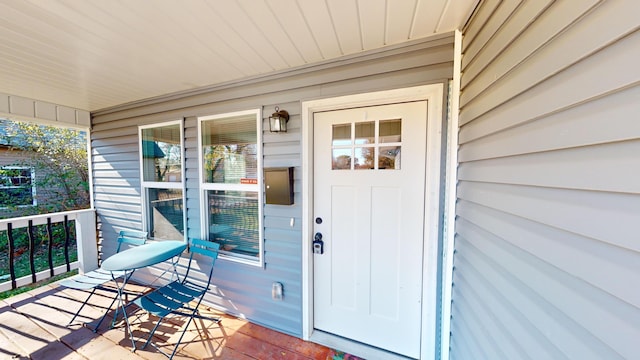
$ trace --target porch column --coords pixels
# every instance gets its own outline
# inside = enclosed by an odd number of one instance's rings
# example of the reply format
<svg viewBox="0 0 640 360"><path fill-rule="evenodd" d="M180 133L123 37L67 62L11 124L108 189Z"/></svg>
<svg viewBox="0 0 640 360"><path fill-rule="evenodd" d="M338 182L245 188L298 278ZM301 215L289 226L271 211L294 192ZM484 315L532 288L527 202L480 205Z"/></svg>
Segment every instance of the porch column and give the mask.
<svg viewBox="0 0 640 360"><path fill-rule="evenodd" d="M98 266L97 232L96 229L95 210L77 213L76 222L76 233L78 257L79 273L82 274L89 271L95 270Z"/></svg>

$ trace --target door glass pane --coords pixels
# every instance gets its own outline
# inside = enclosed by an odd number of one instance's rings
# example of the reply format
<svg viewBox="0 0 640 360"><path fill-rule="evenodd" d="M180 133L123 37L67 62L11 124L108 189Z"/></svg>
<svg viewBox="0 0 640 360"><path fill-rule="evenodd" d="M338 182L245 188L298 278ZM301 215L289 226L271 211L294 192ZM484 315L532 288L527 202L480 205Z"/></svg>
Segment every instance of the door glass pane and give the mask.
<svg viewBox="0 0 640 360"><path fill-rule="evenodd" d="M237 184L244 183L250 179L257 179L257 130L256 116L253 114L203 121L202 131L204 182L209 183L230 183Z"/></svg>
<svg viewBox="0 0 640 360"><path fill-rule="evenodd" d="M157 182L181 182L182 167L181 138L180 124L178 124L142 129L142 168L144 181Z"/></svg>
<svg viewBox="0 0 640 360"><path fill-rule="evenodd" d="M351 148L346 149L332 149L332 170L338 170L351 169Z"/></svg>
<svg viewBox="0 0 640 360"><path fill-rule="evenodd" d="M379 143L401 142L401 119L395 119L393 120L381 120L379 124Z"/></svg>
<svg viewBox="0 0 640 360"><path fill-rule="evenodd" d="M368 144L373 144L375 141L375 121L369 122L361 122L355 124L355 144L359 145Z"/></svg>
<svg viewBox="0 0 640 360"><path fill-rule="evenodd" d="M148 188L146 197L147 201L148 217L150 237L157 239L174 240L180 240L184 238L184 226L183 197L182 190L176 189Z"/></svg>
<svg viewBox="0 0 640 360"><path fill-rule="evenodd" d="M400 169L400 162L401 146L393 146L391 147L379 147L378 165L378 169L384 170L385 169L393 169L397 170Z"/></svg>
<svg viewBox="0 0 640 360"><path fill-rule="evenodd" d="M259 252L258 192L244 191L234 191L210 190L206 192L208 205L209 227L209 240L220 243L222 250L246 256L257 257Z"/></svg>
<svg viewBox="0 0 640 360"><path fill-rule="evenodd" d="M359 147L355 149L355 160L354 169L374 169L374 155L375 147Z"/></svg>
<svg viewBox="0 0 640 360"><path fill-rule="evenodd" d="M337 170L388 169L400 169L400 158L402 123L402 119L392 119L388 120L369 121L346 124L333 125L332 132L332 169ZM354 141L350 138L353 129Z"/></svg>
<svg viewBox="0 0 640 360"><path fill-rule="evenodd" d="M351 144L351 124L339 124L337 125L333 125L332 130L333 137L332 138L332 146L342 146Z"/></svg>

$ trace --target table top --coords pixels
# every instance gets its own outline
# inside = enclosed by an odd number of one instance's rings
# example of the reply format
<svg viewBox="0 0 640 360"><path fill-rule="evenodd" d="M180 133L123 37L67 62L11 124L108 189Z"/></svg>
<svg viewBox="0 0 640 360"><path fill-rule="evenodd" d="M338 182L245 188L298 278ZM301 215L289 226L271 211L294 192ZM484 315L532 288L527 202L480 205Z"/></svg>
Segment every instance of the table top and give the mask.
<svg viewBox="0 0 640 360"><path fill-rule="evenodd" d="M103 261L101 268L108 271L112 271L133 270L153 265L167 260L182 253L186 248L187 244L182 241L165 240L161 241L152 242L125 250L115 254Z"/></svg>

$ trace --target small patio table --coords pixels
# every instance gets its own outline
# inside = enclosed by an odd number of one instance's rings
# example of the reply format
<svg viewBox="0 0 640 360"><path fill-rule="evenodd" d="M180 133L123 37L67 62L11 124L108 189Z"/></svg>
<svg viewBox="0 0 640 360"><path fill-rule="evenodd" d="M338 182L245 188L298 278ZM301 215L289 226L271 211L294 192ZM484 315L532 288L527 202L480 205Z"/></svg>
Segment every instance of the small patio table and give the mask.
<svg viewBox="0 0 640 360"><path fill-rule="evenodd" d="M168 260L178 256L186 249L187 244L182 241L159 241L152 242L122 251L104 260L102 264L102 269L113 272L120 271L132 272L138 269L154 265ZM123 280L120 284L115 277L113 279L117 286L118 298L118 303L112 324L114 324L118 314L118 309L122 309L123 315L132 343L133 351L135 351L135 344L128 319L123 298L123 292L128 277L124 275ZM173 269L173 273L177 275L176 268L176 264L179 258L176 258L172 263Z"/></svg>

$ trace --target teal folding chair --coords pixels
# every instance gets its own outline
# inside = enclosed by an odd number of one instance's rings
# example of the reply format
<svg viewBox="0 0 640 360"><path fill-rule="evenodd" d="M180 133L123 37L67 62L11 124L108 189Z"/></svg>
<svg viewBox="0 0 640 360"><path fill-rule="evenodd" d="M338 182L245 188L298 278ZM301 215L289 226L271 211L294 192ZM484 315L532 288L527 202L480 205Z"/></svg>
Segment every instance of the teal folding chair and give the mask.
<svg viewBox="0 0 640 360"><path fill-rule="evenodd" d="M158 317L157 322L149 334L143 349L151 343L159 352L172 359L176 352L193 318L203 318L212 320L217 323L221 320L201 316L198 311L198 307L210 287L214 264L218 256L219 244L207 241L192 239L189 248L190 255L186 270L181 280L175 280L133 301L136 305L147 312ZM153 336L158 327L169 314L173 314L188 317L188 321L185 325L171 355L165 353L157 346L151 342ZM197 261L201 267L210 265L206 282L202 281L197 283L189 276L192 264Z"/></svg>
<svg viewBox="0 0 640 360"><path fill-rule="evenodd" d="M113 273L100 268L83 274L76 275L59 282L62 286L78 290L91 290L88 296L67 325L71 325L75 319L89 300L98 289L106 290L115 293L113 300L96 326L92 331L96 332L98 328L117 299L117 292L115 288L105 287L105 284L123 276L131 277L132 273L126 274L124 272ZM124 230L119 232L118 241L116 252L120 252L123 244L130 246L136 246L144 244L147 239L147 232L130 230Z"/></svg>

